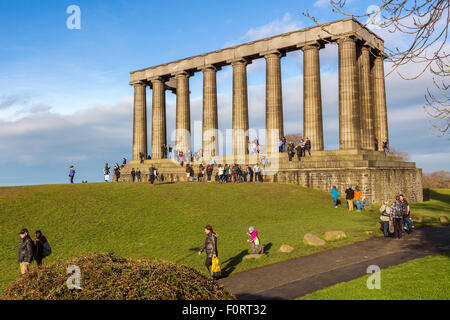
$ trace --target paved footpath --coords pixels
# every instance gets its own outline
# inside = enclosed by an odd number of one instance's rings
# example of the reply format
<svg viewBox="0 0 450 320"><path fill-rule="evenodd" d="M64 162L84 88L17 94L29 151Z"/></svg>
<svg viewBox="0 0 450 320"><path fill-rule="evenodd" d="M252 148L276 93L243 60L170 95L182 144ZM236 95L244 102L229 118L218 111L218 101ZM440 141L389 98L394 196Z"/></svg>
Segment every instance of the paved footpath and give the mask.
<svg viewBox="0 0 450 320"><path fill-rule="evenodd" d="M349 281L366 275L367 267L371 265L377 265L382 269L412 260L434 254L450 251L450 226L428 226L416 230L410 235L404 234L402 240L380 237L373 237L368 240L337 248L311 255L297 258L256 269L247 271L219 280L225 287L240 299L245 300L254 299L258 300L277 299L294 299L341 282Z"/></svg>

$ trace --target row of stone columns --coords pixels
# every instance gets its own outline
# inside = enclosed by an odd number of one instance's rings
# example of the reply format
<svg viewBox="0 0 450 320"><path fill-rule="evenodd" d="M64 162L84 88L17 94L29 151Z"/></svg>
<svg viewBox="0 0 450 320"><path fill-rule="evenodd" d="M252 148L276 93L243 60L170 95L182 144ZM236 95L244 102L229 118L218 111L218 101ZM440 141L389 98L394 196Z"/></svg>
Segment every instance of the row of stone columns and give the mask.
<svg viewBox="0 0 450 320"><path fill-rule="evenodd" d="M388 136L383 57L379 55L374 56L367 45L358 45L355 39L351 36L338 39L339 63L339 146L340 150L358 149L375 150L374 140L376 136L380 142L379 149L383 148L381 142L387 140ZM324 46L318 43L299 47L303 52L303 122L304 136L310 138L312 150L324 150L319 50ZM266 61L266 152L276 152L279 139L284 135L281 74L281 62L282 52L277 50L261 54ZM241 58L227 62L233 67L233 103L232 116L233 138L233 155L248 155L248 132L249 126L247 80L246 67L251 61ZM203 137L202 142L203 156L208 158L218 154L218 119L216 74L220 67L208 65L201 69L203 73ZM190 123L189 72L185 71L175 74L177 86L176 91L176 149L183 151L190 150ZM165 83L166 79L159 77L149 80L153 91L152 120L152 159L162 158L161 146L166 143ZM135 84L134 105L133 150L133 160L139 159L140 153L147 155L146 112L146 83L140 82Z"/></svg>

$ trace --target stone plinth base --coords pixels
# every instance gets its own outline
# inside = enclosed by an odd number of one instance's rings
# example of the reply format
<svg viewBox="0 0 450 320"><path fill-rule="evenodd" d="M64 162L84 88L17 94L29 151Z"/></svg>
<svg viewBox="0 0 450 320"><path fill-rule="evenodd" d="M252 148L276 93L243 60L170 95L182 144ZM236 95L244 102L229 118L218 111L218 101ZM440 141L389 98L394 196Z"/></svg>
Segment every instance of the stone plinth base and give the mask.
<svg viewBox="0 0 450 320"><path fill-rule="evenodd" d="M370 202L379 204L384 200L392 201L398 193L402 193L411 202L423 202L422 175L422 170L415 167L415 162L406 162L399 158L390 156L386 157L382 151L345 150L345 151L316 151L310 156L302 157L300 162L296 156L289 163L287 153L274 154L268 157L269 162L263 171L263 181L271 183L286 183L297 184L329 192L333 186L337 187L341 196L345 196L344 190L350 186L354 188L358 185L362 193L362 198L368 198ZM171 159L164 159L160 160L146 160L142 163L132 161L122 169L119 181L130 182L131 178L130 172L132 168L140 168L142 181L148 181L149 167L153 164L159 173L159 177L165 182L172 182L187 181L186 176L185 165L182 167ZM240 157L215 157L217 165L225 163L231 164L238 163L244 170L248 163L252 167L257 163L262 167L261 163L262 155L248 155ZM197 178L199 161L192 162L196 179ZM213 181L217 171L217 166L214 166ZM204 162L205 167L210 162Z"/></svg>

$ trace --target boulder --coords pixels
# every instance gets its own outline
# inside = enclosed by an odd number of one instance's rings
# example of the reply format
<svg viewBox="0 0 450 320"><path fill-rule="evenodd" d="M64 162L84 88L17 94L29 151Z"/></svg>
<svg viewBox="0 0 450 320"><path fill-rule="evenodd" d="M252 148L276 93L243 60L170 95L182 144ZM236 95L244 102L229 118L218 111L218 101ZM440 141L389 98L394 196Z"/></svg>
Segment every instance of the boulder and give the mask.
<svg viewBox="0 0 450 320"><path fill-rule="evenodd" d="M304 243L308 245L316 246L320 246L325 245L325 241L316 236L312 234L309 233L304 236Z"/></svg>
<svg viewBox="0 0 450 320"><path fill-rule="evenodd" d="M423 218L423 222L429 222L434 220L434 218L432 217L426 216L424 217Z"/></svg>
<svg viewBox="0 0 450 320"><path fill-rule="evenodd" d="M383 228L383 224L382 226L381 222L377 222L376 224L376 228L377 230L380 229L382 230Z"/></svg>
<svg viewBox="0 0 450 320"><path fill-rule="evenodd" d="M293 251L294 249L293 247L285 244L284 244L280 247L279 251L285 253L289 253Z"/></svg>
<svg viewBox="0 0 450 320"><path fill-rule="evenodd" d="M445 224L450 223L450 221L448 217L446 216L440 216L439 219L440 222Z"/></svg>
<svg viewBox="0 0 450 320"><path fill-rule="evenodd" d="M249 255L245 255L243 259L258 259L263 255L259 254L247 254Z"/></svg>
<svg viewBox="0 0 450 320"><path fill-rule="evenodd" d="M416 222L422 223L423 221L423 217L421 215L417 214L413 214L412 217L412 219Z"/></svg>
<svg viewBox="0 0 450 320"><path fill-rule="evenodd" d="M364 232L368 235L370 235L374 233L374 231L370 230Z"/></svg>
<svg viewBox="0 0 450 320"><path fill-rule="evenodd" d="M327 231L323 236L324 239L328 241L338 240L339 239L346 238L347 236L344 231Z"/></svg>

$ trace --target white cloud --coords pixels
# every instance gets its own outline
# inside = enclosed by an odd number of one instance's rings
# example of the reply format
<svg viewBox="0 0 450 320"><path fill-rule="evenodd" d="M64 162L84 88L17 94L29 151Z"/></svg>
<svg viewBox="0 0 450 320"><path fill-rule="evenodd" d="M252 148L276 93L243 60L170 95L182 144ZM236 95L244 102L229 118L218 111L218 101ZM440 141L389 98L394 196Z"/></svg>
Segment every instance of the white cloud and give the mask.
<svg viewBox="0 0 450 320"><path fill-rule="evenodd" d="M323 8L329 5L330 5L330 1L328 0L318 0L314 3L314 7L321 8Z"/></svg>
<svg viewBox="0 0 450 320"><path fill-rule="evenodd" d="M232 46L241 43L257 40L279 34L301 29L302 27L301 21L296 19L291 13L286 12L282 19L272 21L266 24L259 27L249 29L243 36L236 41L226 43L225 46L226 47Z"/></svg>

